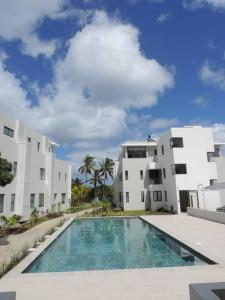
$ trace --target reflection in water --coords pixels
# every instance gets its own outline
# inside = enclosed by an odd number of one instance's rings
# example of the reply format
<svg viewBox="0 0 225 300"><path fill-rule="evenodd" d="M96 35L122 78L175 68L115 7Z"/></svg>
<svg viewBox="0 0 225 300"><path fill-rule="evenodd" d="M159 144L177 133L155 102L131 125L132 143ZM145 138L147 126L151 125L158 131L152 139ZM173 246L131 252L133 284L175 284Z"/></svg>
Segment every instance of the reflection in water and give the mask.
<svg viewBox="0 0 225 300"><path fill-rule="evenodd" d="M206 263L172 239L168 237L150 225L137 218L101 218L99 219L81 219L75 220L67 230L47 249L45 253L41 256L28 268L26 272L51 272L85 270L114 269L143 268L178 266L189 266L202 264Z"/></svg>

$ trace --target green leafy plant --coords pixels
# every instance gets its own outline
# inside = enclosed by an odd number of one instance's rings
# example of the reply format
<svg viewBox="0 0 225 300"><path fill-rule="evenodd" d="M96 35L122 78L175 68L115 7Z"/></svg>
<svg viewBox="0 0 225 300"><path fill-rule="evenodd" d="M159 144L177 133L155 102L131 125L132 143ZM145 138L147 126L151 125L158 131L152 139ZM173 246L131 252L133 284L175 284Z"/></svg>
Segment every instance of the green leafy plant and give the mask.
<svg viewBox="0 0 225 300"><path fill-rule="evenodd" d="M12 172L12 164L5 159L4 159L0 157L0 185L1 187L5 187L7 185L11 183L14 178L14 175L10 172Z"/></svg>

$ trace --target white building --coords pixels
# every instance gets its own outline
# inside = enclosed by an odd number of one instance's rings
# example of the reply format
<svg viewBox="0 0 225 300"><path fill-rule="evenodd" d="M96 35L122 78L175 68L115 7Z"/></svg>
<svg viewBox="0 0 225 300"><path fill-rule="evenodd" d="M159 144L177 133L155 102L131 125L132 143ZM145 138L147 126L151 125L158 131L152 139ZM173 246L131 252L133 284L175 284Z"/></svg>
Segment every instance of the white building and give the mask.
<svg viewBox="0 0 225 300"><path fill-rule="evenodd" d="M15 176L13 182L4 188L0 187L0 215L9 216L15 214L21 215L24 219L28 219L33 208L37 208L40 213L46 213L55 204L62 210L68 208L71 195L71 167L65 162L55 158L54 150L57 145L44 136L34 131L27 127L20 121L11 119L0 112L0 149L1 157L6 159L14 165L12 171Z"/></svg>
<svg viewBox="0 0 225 300"><path fill-rule="evenodd" d="M221 155L220 149L223 144L214 143L213 138L212 129L199 126L189 126L181 128L172 128L159 138L157 142L150 139L143 142L127 142L122 145L122 150L117 161L115 162L114 177L114 203L125 210L139 210L148 209L155 210L162 208L178 213L186 211L188 206L194 207L205 208L209 210L214 210L218 207L225 204L224 192L216 191L205 191L204 187L214 184L221 181L225 178L225 160Z"/></svg>

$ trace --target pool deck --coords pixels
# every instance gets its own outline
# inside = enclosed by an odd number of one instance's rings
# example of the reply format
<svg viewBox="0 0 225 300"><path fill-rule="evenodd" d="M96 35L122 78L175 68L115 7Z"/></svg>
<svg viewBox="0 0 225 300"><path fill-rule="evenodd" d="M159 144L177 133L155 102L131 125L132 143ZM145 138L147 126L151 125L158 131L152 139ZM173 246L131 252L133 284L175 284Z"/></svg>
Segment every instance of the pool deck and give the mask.
<svg viewBox="0 0 225 300"><path fill-rule="evenodd" d="M143 219L148 222L183 242L192 248L218 263L217 265L205 265L190 267L181 267L149 269L96 271L53 273L19 274L18 272L11 272L0 281L0 292L5 291L16 291L16 300L34 300L38 299L59 300L69 300L76 299L87 300L91 299L96 300L149 299L169 299L173 300L189 299L189 283L218 282L225 281L225 225L185 215L166 216L144 216ZM20 263L23 264L29 256Z"/></svg>

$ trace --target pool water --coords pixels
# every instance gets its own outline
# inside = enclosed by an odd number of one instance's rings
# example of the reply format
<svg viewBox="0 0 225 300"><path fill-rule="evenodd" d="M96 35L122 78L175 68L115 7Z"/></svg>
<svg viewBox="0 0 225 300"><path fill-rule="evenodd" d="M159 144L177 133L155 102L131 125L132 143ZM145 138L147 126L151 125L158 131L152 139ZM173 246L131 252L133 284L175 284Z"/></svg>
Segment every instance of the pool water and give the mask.
<svg viewBox="0 0 225 300"><path fill-rule="evenodd" d="M95 219L77 219L47 248L45 252L41 255L24 271L25 273L75 271L117 269L152 268L180 266L190 266L206 264L208 263L201 257L195 254L188 248L181 245L180 243L164 234L154 227L138 218L99 218Z"/></svg>

